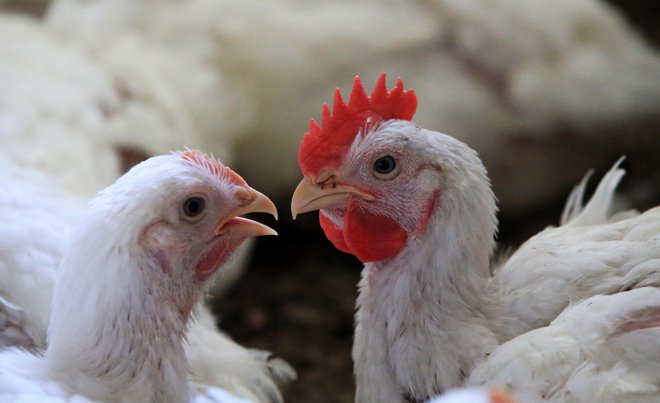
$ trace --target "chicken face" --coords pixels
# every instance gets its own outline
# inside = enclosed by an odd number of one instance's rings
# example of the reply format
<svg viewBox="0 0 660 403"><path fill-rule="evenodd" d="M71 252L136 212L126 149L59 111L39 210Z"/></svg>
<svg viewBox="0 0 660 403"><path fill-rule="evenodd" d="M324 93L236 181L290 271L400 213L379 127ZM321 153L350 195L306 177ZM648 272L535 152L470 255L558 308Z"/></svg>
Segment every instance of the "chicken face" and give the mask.
<svg viewBox="0 0 660 403"><path fill-rule="evenodd" d="M305 177L296 191L292 201L292 214L320 209L320 224L327 236L338 249L355 255L364 262L385 260L398 254L409 239L423 233L429 218L439 199L437 174L439 170L433 160L426 158L425 136L419 134L422 130L409 122L415 112L417 101L413 90L404 91L401 79L390 92L386 87L384 74L382 73L371 96L367 96L357 76L348 105L344 103L338 89L335 93L333 114L325 104L320 127L312 120L309 131L304 135L299 154L299 163Z"/></svg>
<svg viewBox="0 0 660 403"><path fill-rule="evenodd" d="M362 262L379 261L397 255L409 239L422 235L431 216L440 200L441 168L425 148L426 141L419 128L406 120L392 120L381 123L365 133L358 135L338 167L321 169L318 174L307 174L295 192L292 201L292 210L294 214L320 209L320 223L329 240L340 250L356 255Z"/></svg>
<svg viewBox="0 0 660 403"><path fill-rule="evenodd" d="M407 245L424 245L425 251L418 251L420 256L435 249L438 242L449 242L455 247L453 239L460 237L476 244L491 244L496 222L496 206L485 168L474 150L450 136L422 128L411 122L417 103L413 90L404 90L400 79L392 90L387 90L383 73L371 95L366 96L358 77L355 82L349 103L345 104L337 89L332 113L324 106L321 127L312 120L309 131L303 136L299 152L299 162L304 178L295 192L292 201L292 215L319 209L320 223L328 238L338 249L355 255L363 262L383 261L398 256ZM424 242L411 242L416 239Z"/></svg>
<svg viewBox="0 0 660 403"><path fill-rule="evenodd" d="M165 273L173 272L173 267L193 268L196 279L203 281L215 273L219 266L228 260L232 252L248 237L263 235L276 235L275 231L261 224L238 216L244 214L255 212L267 212L275 215L275 208L271 201L262 194L246 186L234 186L233 192L218 193L214 187L200 186L193 186L173 201L167 208L171 210L170 219L160 220L147 227L141 238L141 243L149 257Z"/></svg>
<svg viewBox="0 0 660 403"><path fill-rule="evenodd" d="M248 237L264 235L277 235L273 229L259 223L239 216L247 213L264 212L276 215L276 209L273 203L264 195L248 186L240 176L211 157L191 150L181 153L156 158L162 159L134 169L148 173L153 183L145 183L142 187L150 187L149 191L138 192L130 198L131 202L117 207L125 211L121 216L139 217L143 224L133 223L138 230L135 235L145 260L163 276L176 278L181 281L203 282L215 273L220 266L228 260L234 250ZM126 176L133 180L143 177L142 172ZM168 170L167 174L158 175L150 170Z"/></svg>

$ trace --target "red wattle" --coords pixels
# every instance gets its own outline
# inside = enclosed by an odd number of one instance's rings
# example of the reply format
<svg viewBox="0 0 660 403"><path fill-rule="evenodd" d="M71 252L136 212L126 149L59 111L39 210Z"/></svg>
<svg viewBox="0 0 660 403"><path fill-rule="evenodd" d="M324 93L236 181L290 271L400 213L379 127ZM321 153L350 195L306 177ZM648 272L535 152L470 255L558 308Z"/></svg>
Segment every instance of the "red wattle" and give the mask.
<svg viewBox="0 0 660 403"><path fill-rule="evenodd" d="M340 229L320 211L319 217L321 226L327 237L337 249L356 256L362 262L371 262L384 260L398 254L405 244L407 237L405 230L395 221L387 217L372 214L350 203L347 211L344 216L344 229Z"/></svg>
<svg viewBox="0 0 660 403"><path fill-rule="evenodd" d="M344 235L346 243L357 257L363 262L381 261L394 256L399 253L405 244L407 237L407 233L397 222L390 218L383 216L371 214L366 211L354 206L350 206L344 218Z"/></svg>
<svg viewBox="0 0 660 403"><path fill-rule="evenodd" d="M350 249L344 240L344 236L342 230L335 225L322 211L319 211L319 221L322 228L326 236L335 247L336 248L345 253L354 254Z"/></svg>

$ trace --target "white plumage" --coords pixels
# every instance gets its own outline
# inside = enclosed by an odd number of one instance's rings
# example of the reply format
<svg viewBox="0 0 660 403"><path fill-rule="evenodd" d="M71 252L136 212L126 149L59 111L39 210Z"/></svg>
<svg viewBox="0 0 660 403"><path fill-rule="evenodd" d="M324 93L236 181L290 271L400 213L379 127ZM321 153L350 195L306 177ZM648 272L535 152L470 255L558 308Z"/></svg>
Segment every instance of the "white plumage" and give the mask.
<svg viewBox="0 0 660 403"><path fill-rule="evenodd" d="M75 322L85 315L102 318L111 313L104 311L101 295L118 299L117 304L129 297L121 297L121 274L111 272L106 279L98 270L111 270L113 263L93 256L103 250L82 245L90 262L100 259L100 267L88 267L91 277L84 280L80 275L68 286L60 285L60 298L55 297L54 306L66 304L75 308L72 313L54 318L58 323L54 325L50 319L54 285L61 272L62 256L78 254L75 246L71 246L71 233L74 226L98 228L101 233L108 230L89 214L84 218L85 203L59 189L45 174L18 167L3 156L0 162L2 219L6 223L0 232L0 336L2 346L16 345L36 351L49 351L56 335L71 339L75 348L83 348L89 330L73 330L86 324ZM209 392L208 387L222 388L237 396L256 402L278 402L282 399L277 385L293 380L295 374L288 364L279 359L271 359L267 352L247 350L217 331L210 313L200 306L188 334L184 348L193 384L200 387L198 391L212 401L219 392ZM31 399L30 395L43 393L68 400L72 391L79 393L90 392L79 385L79 376L51 382L52 374L43 368L44 360L23 352L4 350L2 358L0 393L5 399ZM127 185L128 179L123 179L123 186L117 185L99 195L96 200L131 199L137 196L126 192L138 182ZM113 239L107 232L100 242L122 248L121 244L132 242L130 237ZM86 288L100 296L97 304L84 301L89 299L75 289ZM162 181L156 172L143 193L153 192ZM15 371L16 365L42 381L31 382ZM140 316L138 294L130 298L137 298L127 309ZM143 166L140 173L132 173L134 181L151 177ZM75 374L75 365L67 362L65 374L69 369ZM67 270L74 273L81 270L70 263ZM107 214L122 216L121 211L108 210ZM155 345L150 347L157 356L162 350ZM99 213L105 211L98 200L95 205ZM50 324L52 328L46 344L46 329ZM78 239L77 244L95 242ZM151 208L158 214L158 206L154 204ZM161 158L176 160L176 155ZM81 303L65 302L78 299ZM113 309L111 300L106 308ZM130 354L126 360L136 360ZM67 383L63 390L60 381ZM160 175L174 175L165 171ZM126 341L114 340L120 345ZM179 393L187 391L184 386Z"/></svg>
<svg viewBox="0 0 660 403"><path fill-rule="evenodd" d="M356 255L365 263L359 287L353 355L357 387L356 402L400 402L424 400L446 389L464 385L473 371L490 362L489 356L500 357L480 379L482 383L499 373L489 385L520 388L522 402L541 401L570 393L571 375L590 363L587 354L575 354L586 347L560 336L567 325L608 323L613 328L626 329L619 339L624 347L632 340L645 340L635 330L660 336L657 314L660 307L653 296L658 290L641 288L660 284L660 208L612 217L609 210L615 188L623 173L616 165L606 176L589 203L582 208L580 202L585 185L581 185L570 199L563 226L544 231L524 244L493 276L490 266L497 222L495 201L485 170L475 151L450 136L422 128L407 120L380 118L379 114L406 107L403 98L392 97L391 104L371 106L373 115L360 115L361 86L357 80L348 107L338 106L332 116L324 116L323 128L304 137L298 157L305 177L291 199L293 214L320 209L321 224L329 239L340 249ZM521 345L520 356L538 348L538 355L550 359L539 369L533 363L518 372L507 371L503 364L514 358L516 354L500 352L509 346L511 352ZM611 348L609 363L597 363L600 371L616 373L622 364L632 368L642 356ZM605 382L593 381L571 396L582 402L589 393L608 394ZM638 372L630 371L631 377L641 377L640 384L657 385L654 367L640 364ZM593 347L609 345L611 333L595 330L585 335ZM646 402L658 398L660 391L650 387L634 397ZM619 310L584 308L613 300ZM384 81L379 81L371 98L383 99ZM646 344L647 353L660 357L656 344ZM562 315L546 329L528 333L532 329L547 325L566 309ZM636 312L650 312L652 318L636 320ZM641 325L627 329L624 317ZM599 294L615 294L609 297L586 299ZM547 380L554 371L560 372L556 379ZM344 140L347 149L337 147ZM346 130L357 127L355 134Z"/></svg>
<svg viewBox="0 0 660 403"><path fill-rule="evenodd" d="M612 215L611 206L616 187L624 174L618 162L604 177L587 205L581 207L586 181L576 187L565 208L561 226L547 228L523 244L499 269L494 279L508 309L517 315L529 329L547 325L570 303L597 294L610 294L629 289L660 284L660 208L655 208L640 214L630 210Z"/></svg>
<svg viewBox="0 0 660 403"><path fill-rule="evenodd" d="M12 15L0 14L0 53L0 57L4 62L0 64L0 142L3 153L20 166L40 170L51 175L51 180L75 195L89 197L115 180L120 174L120 162L114 146L121 143L103 133L112 123L107 115L107 111L120 108L121 100L112 80L104 71L77 47L57 40L37 21L31 18Z"/></svg>
<svg viewBox="0 0 660 403"><path fill-rule="evenodd" d="M594 296L566 309L548 326L531 331L515 338L496 349L482 365L477 366L468 380L468 384L506 386L515 392L520 401L576 402L655 402L660 395L660 308L660 290L651 286L609 295Z"/></svg>

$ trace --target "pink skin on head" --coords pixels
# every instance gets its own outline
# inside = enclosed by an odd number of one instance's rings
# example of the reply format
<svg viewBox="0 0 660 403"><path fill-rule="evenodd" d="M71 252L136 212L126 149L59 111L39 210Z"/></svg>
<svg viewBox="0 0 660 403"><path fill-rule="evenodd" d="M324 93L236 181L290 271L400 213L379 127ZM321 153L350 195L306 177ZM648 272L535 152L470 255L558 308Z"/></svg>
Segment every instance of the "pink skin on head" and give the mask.
<svg viewBox="0 0 660 403"><path fill-rule="evenodd" d="M216 272L222 262L226 261L230 255L241 242L217 242L210 250L197 264L195 271L199 280L205 280Z"/></svg>
<svg viewBox="0 0 660 403"><path fill-rule="evenodd" d="M212 174L219 177L224 177L233 183L239 186L247 186L246 182L242 177L213 157L198 150L193 149L184 151L180 154L180 158L187 163L193 165L197 165L207 170ZM217 269L221 262L227 259L240 242L234 243L220 242L215 244L205 256L197 263L196 272L200 279L205 279L212 275Z"/></svg>

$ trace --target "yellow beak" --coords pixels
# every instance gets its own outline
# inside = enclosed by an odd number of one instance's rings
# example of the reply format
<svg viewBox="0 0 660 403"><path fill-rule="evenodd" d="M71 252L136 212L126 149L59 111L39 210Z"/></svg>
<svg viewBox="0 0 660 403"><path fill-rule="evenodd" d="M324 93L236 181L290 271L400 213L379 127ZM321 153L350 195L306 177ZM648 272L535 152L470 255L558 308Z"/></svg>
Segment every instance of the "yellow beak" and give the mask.
<svg viewBox="0 0 660 403"><path fill-rule="evenodd" d="M277 220L277 209L273 202L265 195L249 187L245 187L238 190L234 195L239 202L239 206L229 211L225 216L218 224L215 231L215 235L229 234L233 236L239 235L247 237L277 235L277 232L271 228L258 222L245 218L239 216L244 214L262 212L272 214Z"/></svg>
<svg viewBox="0 0 660 403"><path fill-rule="evenodd" d="M323 209L328 209L341 206L349 197L354 196L367 200L374 200L373 196L350 185L340 184L336 184L322 186L313 182L310 178L304 177L295 190L291 202L291 211L294 220L298 214Z"/></svg>

